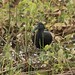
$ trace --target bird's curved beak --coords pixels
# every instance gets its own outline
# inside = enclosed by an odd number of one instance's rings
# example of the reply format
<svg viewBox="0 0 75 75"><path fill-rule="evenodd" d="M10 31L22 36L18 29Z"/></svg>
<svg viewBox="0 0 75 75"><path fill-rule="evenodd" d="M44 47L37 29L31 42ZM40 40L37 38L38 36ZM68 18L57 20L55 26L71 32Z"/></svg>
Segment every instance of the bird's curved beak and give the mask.
<svg viewBox="0 0 75 75"><path fill-rule="evenodd" d="M38 26L35 26L33 30L32 31L34 34L35 32L38 28Z"/></svg>

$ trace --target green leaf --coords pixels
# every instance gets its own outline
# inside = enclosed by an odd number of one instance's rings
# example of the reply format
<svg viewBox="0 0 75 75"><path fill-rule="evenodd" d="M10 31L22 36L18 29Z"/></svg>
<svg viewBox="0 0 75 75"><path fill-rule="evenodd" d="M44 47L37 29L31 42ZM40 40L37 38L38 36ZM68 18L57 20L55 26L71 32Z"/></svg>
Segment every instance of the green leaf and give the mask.
<svg viewBox="0 0 75 75"><path fill-rule="evenodd" d="M62 63L62 62L64 59L64 52L61 48L58 52L58 62L61 63Z"/></svg>
<svg viewBox="0 0 75 75"><path fill-rule="evenodd" d="M44 48L45 51L49 50L51 47L51 45L46 45Z"/></svg>
<svg viewBox="0 0 75 75"><path fill-rule="evenodd" d="M32 13L36 11L36 4L32 2L29 2L29 9L31 14L34 14Z"/></svg>

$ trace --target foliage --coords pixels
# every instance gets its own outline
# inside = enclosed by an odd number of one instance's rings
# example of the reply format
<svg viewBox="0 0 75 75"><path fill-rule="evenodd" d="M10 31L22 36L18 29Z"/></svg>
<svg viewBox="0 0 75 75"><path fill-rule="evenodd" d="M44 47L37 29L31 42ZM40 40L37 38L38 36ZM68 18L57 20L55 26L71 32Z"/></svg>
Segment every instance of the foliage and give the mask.
<svg viewBox="0 0 75 75"><path fill-rule="evenodd" d="M75 26L75 2L72 2L75 0L21 0L17 6L13 8L12 7L11 8L9 3L5 4L4 6L0 8L0 55L1 53L0 58L0 69L1 73L0 74L6 73L6 75L19 75L23 72L21 70L25 69L26 72L27 70L30 75L32 73L29 71L34 69L34 75L35 75L35 72L38 75L48 75L48 72L46 71L45 70L48 70L50 75L55 74L66 72L68 70L72 71L71 70L72 67L75 67L75 47L74 48L75 44L74 40L72 43L72 39L75 40L75 37L72 37L75 33L68 34L65 32L69 32L75 27L72 27L72 28L69 26ZM53 40L54 43L50 44L52 45L46 45L44 49L43 47L43 50L37 50L33 47L31 39L31 31L33 27L37 22L42 22L46 25L49 30L53 30L55 35L58 35L62 37L63 38L62 40L59 36L58 38ZM44 70L42 73L38 71L42 69L43 70ZM22 63L24 63L23 65L22 67ZM68 29L72 29L70 30ZM59 35L60 34L62 35ZM68 35L65 35L66 34Z"/></svg>

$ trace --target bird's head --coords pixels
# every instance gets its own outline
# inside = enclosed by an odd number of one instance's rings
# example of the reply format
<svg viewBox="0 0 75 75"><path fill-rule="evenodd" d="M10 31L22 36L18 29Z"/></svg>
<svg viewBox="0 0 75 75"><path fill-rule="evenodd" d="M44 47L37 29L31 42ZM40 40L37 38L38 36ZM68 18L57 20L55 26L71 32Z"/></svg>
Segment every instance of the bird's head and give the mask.
<svg viewBox="0 0 75 75"><path fill-rule="evenodd" d="M40 22L40 23L37 24L34 28L32 32L35 33L36 29L37 30L43 31L45 28L44 24Z"/></svg>

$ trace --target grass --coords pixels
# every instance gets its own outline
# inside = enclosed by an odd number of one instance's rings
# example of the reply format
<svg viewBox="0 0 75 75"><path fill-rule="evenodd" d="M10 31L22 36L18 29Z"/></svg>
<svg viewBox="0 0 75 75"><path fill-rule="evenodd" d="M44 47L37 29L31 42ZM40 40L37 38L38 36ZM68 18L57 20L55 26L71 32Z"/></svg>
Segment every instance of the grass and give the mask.
<svg viewBox="0 0 75 75"><path fill-rule="evenodd" d="M36 50L36 49L33 45L31 39L31 31L36 22L42 22L46 24L48 29L51 30L52 27L57 23L59 23L60 28L63 25L61 25L62 23L66 24L66 31L68 26L69 25L73 25L75 20L74 19L75 12L74 9L75 5L70 1L64 2L64 3L61 1L56 1L58 0L47 2L49 1L34 0L34 2L27 0L21 0L18 5L14 8L9 8L9 4L4 5L2 8L0 8L0 43L0 64L0 74L13 75L21 75L22 71L23 71L27 74L32 75L32 72L37 75L49 75L66 73L68 70L73 75L72 68L74 67L75 69L75 56L74 43L72 43L71 36L75 34L73 33L61 36L62 37L65 39L62 41L58 39L54 39L52 44L51 45L47 45L43 50ZM56 28L52 30L54 31L58 28L56 26ZM62 33L58 31L57 34L57 35L60 33ZM63 4L66 3L65 5ZM56 33L54 33L55 34L56 36ZM60 10L60 14L59 12ZM64 32L64 29L63 30Z"/></svg>

